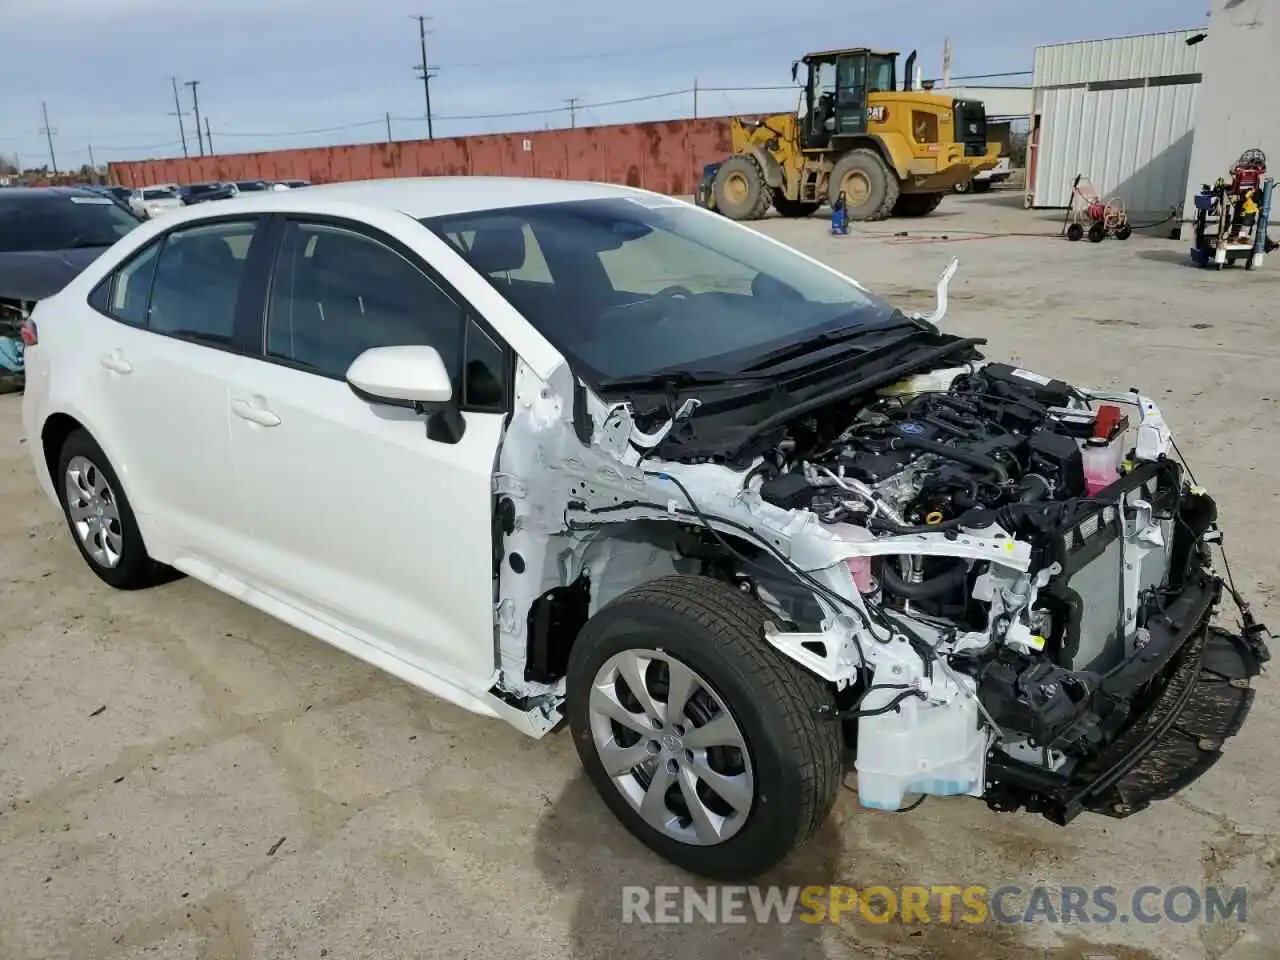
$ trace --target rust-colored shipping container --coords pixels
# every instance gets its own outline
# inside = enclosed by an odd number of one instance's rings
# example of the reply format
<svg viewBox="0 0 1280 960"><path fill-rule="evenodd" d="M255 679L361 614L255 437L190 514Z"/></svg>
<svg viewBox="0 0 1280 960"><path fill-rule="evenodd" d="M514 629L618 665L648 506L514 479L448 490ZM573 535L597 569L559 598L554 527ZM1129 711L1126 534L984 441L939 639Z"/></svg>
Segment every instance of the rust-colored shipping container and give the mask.
<svg viewBox="0 0 1280 960"><path fill-rule="evenodd" d="M702 167L725 157L732 151L728 117L711 117L453 138L335 146L179 159L110 162L110 180L131 187L160 183L183 183L256 179L279 180L297 178L319 183L391 177L442 175L483 175L530 176L626 184L676 196L694 193Z"/></svg>

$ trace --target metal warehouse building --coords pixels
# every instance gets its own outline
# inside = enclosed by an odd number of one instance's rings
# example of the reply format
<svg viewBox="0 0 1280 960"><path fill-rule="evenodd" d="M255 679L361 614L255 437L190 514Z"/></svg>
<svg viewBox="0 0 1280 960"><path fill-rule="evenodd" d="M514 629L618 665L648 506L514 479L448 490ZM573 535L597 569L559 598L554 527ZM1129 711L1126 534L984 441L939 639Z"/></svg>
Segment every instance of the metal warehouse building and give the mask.
<svg viewBox="0 0 1280 960"><path fill-rule="evenodd" d="M1037 47L1035 51L1027 185L1028 206L1056 208L1067 207L1076 174L1087 176L1103 196L1120 196L1131 213L1166 214L1183 203L1191 161L1198 100L1202 86L1201 61L1203 44L1186 43L1201 29Z"/></svg>
<svg viewBox="0 0 1280 960"><path fill-rule="evenodd" d="M1186 220L1195 216L1191 199L1203 184L1227 176L1230 166L1247 148L1261 148L1269 158L1271 175L1280 180L1280 112L1275 109L1275 95L1280 89L1280 6L1272 0L1213 0L1207 28L1044 46L1035 51L1026 196L1027 206L1057 208L1068 206L1072 181L1078 173L1090 178L1103 197L1120 196L1132 215L1161 217L1176 209Z"/></svg>

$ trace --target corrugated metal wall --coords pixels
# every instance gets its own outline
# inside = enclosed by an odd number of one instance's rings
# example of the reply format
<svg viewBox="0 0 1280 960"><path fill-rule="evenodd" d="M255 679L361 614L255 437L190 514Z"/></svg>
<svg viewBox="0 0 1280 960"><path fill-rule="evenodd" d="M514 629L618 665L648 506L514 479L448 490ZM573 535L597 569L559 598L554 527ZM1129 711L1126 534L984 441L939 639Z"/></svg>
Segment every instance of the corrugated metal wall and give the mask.
<svg viewBox="0 0 1280 960"><path fill-rule="evenodd" d="M1182 202L1189 168L1198 84L1179 85L1091 91L1080 86L1043 91L1041 127L1035 176L1033 205L1037 207L1066 207L1070 200L1072 182L1077 174L1085 174L1105 197L1119 196L1130 211L1165 213Z"/></svg>
<svg viewBox="0 0 1280 960"><path fill-rule="evenodd" d="M1202 47L1185 43L1198 30L1181 31L1037 47L1034 64L1034 111L1040 117L1033 177L1029 178L1030 203L1036 207L1065 207L1070 203L1072 182L1078 173L1088 177L1103 196L1119 196L1131 212L1165 213L1181 203L1190 162Z"/></svg>
<svg viewBox="0 0 1280 960"><path fill-rule="evenodd" d="M1035 49L1033 86L1037 87L1195 73L1199 70L1200 46L1187 46L1186 39L1200 30L1178 31L1099 40L1040 46Z"/></svg>
<svg viewBox="0 0 1280 960"><path fill-rule="evenodd" d="M109 163L110 180L130 187L156 183L301 178L316 183L392 177L439 175L500 175L598 181L625 184L674 195L693 193L703 165L725 158L731 151L729 117L716 117L495 135L340 146L194 158Z"/></svg>

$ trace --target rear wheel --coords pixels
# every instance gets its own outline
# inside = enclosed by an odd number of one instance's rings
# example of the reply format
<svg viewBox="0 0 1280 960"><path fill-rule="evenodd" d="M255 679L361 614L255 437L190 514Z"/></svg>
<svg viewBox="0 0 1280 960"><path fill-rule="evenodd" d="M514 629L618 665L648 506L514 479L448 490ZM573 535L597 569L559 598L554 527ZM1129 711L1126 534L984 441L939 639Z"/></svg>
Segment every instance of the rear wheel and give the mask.
<svg viewBox="0 0 1280 960"><path fill-rule="evenodd" d="M59 454L54 480L69 528L78 549L90 568L101 580L118 589L130 590L152 586L172 577L173 570L150 559L132 509L115 472L100 447L86 431L78 428L67 437Z"/></svg>
<svg viewBox="0 0 1280 960"><path fill-rule="evenodd" d="M773 198L772 191L765 181L763 173L753 158L736 154L724 161L717 172L713 187L716 206L719 212L733 220L754 220L764 217Z"/></svg>
<svg viewBox="0 0 1280 960"><path fill-rule="evenodd" d="M924 216L933 212L941 204L943 193L925 193L923 194L905 194L900 196L893 209L893 216L915 217Z"/></svg>
<svg viewBox="0 0 1280 960"><path fill-rule="evenodd" d="M851 151L836 162L830 176L829 187L830 202L835 205L841 194L844 195L848 220L853 221L872 221L885 219L890 216L899 196L900 186L896 176L877 151L867 148L860 148Z"/></svg>
<svg viewBox="0 0 1280 960"><path fill-rule="evenodd" d="M1089 240L1094 243L1098 243L1105 239L1106 235L1106 229L1103 223L1099 221L1094 221L1089 228L1087 234Z"/></svg>
<svg viewBox="0 0 1280 960"><path fill-rule="evenodd" d="M983 179L983 180L976 179L972 181L972 191L976 194L988 192L992 187L992 181Z"/></svg>
<svg viewBox="0 0 1280 960"><path fill-rule="evenodd" d="M567 676L568 720L584 769L607 805L631 833L660 855L694 874L719 879L751 878L776 864L809 838L828 816L842 778L840 725L821 714L835 709L827 686L774 650L762 636L769 613L757 600L721 582L701 577L671 576L633 588L600 610L585 626L572 648Z"/></svg>
<svg viewBox="0 0 1280 960"><path fill-rule="evenodd" d="M1081 240L1084 235L1084 229L1082 225L1076 221L1068 225L1066 232L1066 236L1069 241L1075 242Z"/></svg>
<svg viewBox="0 0 1280 960"><path fill-rule="evenodd" d="M820 204L812 202L792 200L784 196L780 190L775 189L773 200L774 209L783 217L794 218L809 217L819 208Z"/></svg>

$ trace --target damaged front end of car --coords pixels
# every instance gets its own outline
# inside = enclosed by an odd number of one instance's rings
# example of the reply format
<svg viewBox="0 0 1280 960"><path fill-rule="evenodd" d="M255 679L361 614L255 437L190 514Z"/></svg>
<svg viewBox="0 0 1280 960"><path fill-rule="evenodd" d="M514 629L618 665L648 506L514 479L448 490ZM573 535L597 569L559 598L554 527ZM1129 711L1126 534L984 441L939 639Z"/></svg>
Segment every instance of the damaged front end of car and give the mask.
<svg viewBox="0 0 1280 960"><path fill-rule="evenodd" d="M24 350L23 329L34 306L34 302L0 296L0 393L20 391L25 383Z"/></svg>
<svg viewBox="0 0 1280 960"><path fill-rule="evenodd" d="M1177 791L1208 769L1250 710L1253 680L1268 657L1265 631L1214 568L1210 551L1221 538L1214 499L1190 481L1157 405L1140 392L1090 391L982 357L976 341L938 335L896 362L835 387L777 397L750 384L716 394L689 387L612 398L589 389L563 365L546 381L519 365L514 408L494 478L496 628L499 681L493 692L529 734L542 735L560 719L568 652L580 627L604 604L640 583L674 573L717 577L758 598L773 614L765 638L774 648L829 684L864 807L900 811L923 796L969 795L1002 810L1026 808L1064 824L1085 810L1123 817ZM1224 592L1240 606L1242 626L1235 634L1212 623Z"/></svg>

